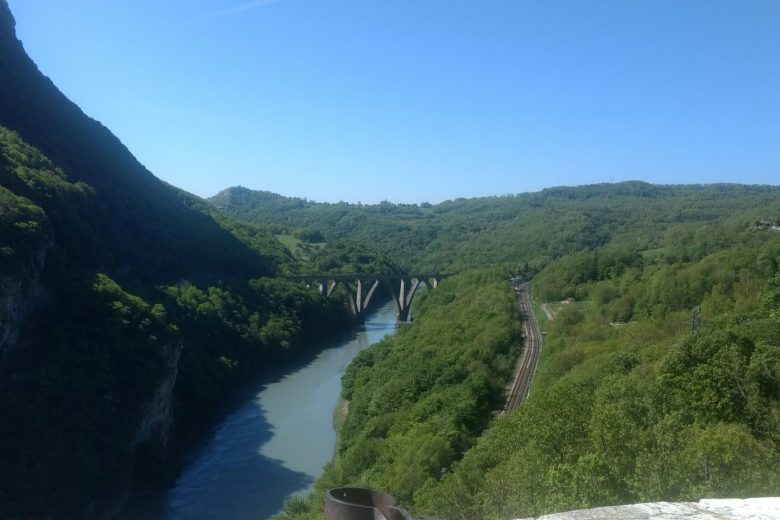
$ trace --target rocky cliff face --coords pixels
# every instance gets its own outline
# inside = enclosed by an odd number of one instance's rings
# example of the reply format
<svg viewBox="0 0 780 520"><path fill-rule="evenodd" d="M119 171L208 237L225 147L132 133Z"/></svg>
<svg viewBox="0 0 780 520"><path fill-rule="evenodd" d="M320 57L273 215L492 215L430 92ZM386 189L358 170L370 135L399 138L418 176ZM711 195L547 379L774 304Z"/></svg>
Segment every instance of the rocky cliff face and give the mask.
<svg viewBox="0 0 780 520"><path fill-rule="evenodd" d="M28 264L23 266L15 272L7 273L0 273L0 373L2 373L3 361L7 352L11 350L17 343L22 325L26 316L41 305L45 300L46 293L40 280L41 274L44 267L47 255L54 242L52 234L47 234L38 246Z"/></svg>
<svg viewBox="0 0 780 520"><path fill-rule="evenodd" d="M173 437L174 415L174 391L178 374L178 363L183 346L176 344L168 344L161 349L165 368L165 373L158 383L152 398L143 408L142 416L132 442L132 447L136 454L136 465L150 464L149 460L143 461L143 455L139 455L139 450L156 454L151 462L152 468L138 467L134 468L133 473L142 472L156 472L155 464L164 463L168 455L168 446ZM123 491L117 496L115 501L105 508L105 517L110 518L120 513L131 492L133 475L128 474ZM153 475L153 479L159 479L161 475Z"/></svg>
<svg viewBox="0 0 780 520"><path fill-rule="evenodd" d="M133 445L136 446L143 442L151 441L165 448L168 444L171 434L173 422L173 393L178 373L178 363L182 346L170 344L162 348L165 370L165 374L159 383L149 404L145 408L146 412L139 424L138 429L133 440Z"/></svg>

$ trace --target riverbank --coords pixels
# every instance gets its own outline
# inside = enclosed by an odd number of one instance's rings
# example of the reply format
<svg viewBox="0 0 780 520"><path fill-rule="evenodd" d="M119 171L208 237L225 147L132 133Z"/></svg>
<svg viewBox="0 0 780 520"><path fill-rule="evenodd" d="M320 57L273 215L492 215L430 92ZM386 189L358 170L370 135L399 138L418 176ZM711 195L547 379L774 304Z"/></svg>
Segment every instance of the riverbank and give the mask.
<svg viewBox="0 0 780 520"><path fill-rule="evenodd" d="M347 416L349 412L349 402L340 397L337 404L336 408L334 411L334 428L337 434L341 431Z"/></svg>
<svg viewBox="0 0 780 520"><path fill-rule="evenodd" d="M334 411L339 398L341 375L353 357L363 349L395 330L395 309L391 302L372 313L347 336L320 346L316 354L293 366L285 365L256 379L238 397L230 399L237 404L212 431L189 459L184 469L165 491L135 500L118 518L126 520L141 518L153 520L185 518L269 518L280 510L285 498L307 491L321 472L324 465L332 459L335 449Z"/></svg>
<svg viewBox="0 0 780 520"><path fill-rule="evenodd" d="M414 323L403 328L392 338L360 353L347 370L343 379L342 396L351 402L340 433L338 455L316 483L314 493L289 503L276 520L309 520L322 517L323 493L329 488L354 485L379 489L391 493L406 507L417 514L428 512L426 492L448 473L494 417L494 411L503 405L504 383L510 379L522 342L522 332L513 293L506 282L506 272L497 269L465 272L448 278L421 303Z"/></svg>

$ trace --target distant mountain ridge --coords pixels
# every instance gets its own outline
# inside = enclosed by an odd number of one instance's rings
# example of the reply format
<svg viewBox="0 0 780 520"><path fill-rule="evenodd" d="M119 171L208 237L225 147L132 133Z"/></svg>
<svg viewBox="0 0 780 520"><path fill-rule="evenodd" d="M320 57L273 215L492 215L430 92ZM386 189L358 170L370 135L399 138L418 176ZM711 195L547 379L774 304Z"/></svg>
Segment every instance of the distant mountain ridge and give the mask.
<svg viewBox="0 0 780 520"><path fill-rule="evenodd" d="M640 241L640 247L652 248L670 225L682 222L702 222L738 216L749 220L772 217L776 211L780 188L776 186L753 186L734 184L688 185L653 185L638 180L619 183L547 188L539 192L450 200L435 204L396 204L384 201L378 204L322 203L239 187L225 189L207 200L218 210L247 223L276 226L281 233L298 229L320 234L330 241L350 239L373 245L394 262L409 270L451 271L470 267L502 263L537 273L555 258L575 250L599 247L609 243L620 245Z"/></svg>

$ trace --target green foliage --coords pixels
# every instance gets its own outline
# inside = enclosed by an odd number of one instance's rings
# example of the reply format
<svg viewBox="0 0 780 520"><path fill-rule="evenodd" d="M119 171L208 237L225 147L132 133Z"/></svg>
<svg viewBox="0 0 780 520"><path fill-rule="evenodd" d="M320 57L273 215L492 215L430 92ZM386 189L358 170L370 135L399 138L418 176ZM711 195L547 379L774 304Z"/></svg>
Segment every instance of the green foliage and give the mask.
<svg viewBox="0 0 780 520"><path fill-rule="evenodd" d="M312 243L320 243L325 241L325 238L319 230L303 229L298 229L293 231L293 235L300 240L305 242Z"/></svg>
<svg viewBox="0 0 780 520"><path fill-rule="evenodd" d="M344 239L329 243L312 253L309 260L309 268L312 272L328 274L389 274L403 272L400 268L382 253L370 245L361 243L351 240Z"/></svg>
<svg viewBox="0 0 780 520"><path fill-rule="evenodd" d="M40 264L55 238L65 248L80 251L83 256L98 262L106 257L106 251L102 244L104 238L91 220L91 214L95 210L94 191L84 183L73 183L39 151L22 141L16 133L0 127L0 209L0 224L3 230L3 259L10 272L20 273ZM57 261L68 261L60 256ZM63 266L70 270L74 266Z"/></svg>
<svg viewBox="0 0 780 520"><path fill-rule="evenodd" d="M677 273L676 284L686 279L685 296L694 295L707 300L718 283L734 283L733 287L754 287L766 251L775 251L777 236L748 234L748 238L721 236L719 246L706 253L635 266L595 284L612 283L610 297L602 297L590 307L564 306L550 326L530 398L521 408L494 423L445 478L414 496L418 510L449 519L528 517L556 511L611 504L665 500L691 500L709 496L747 496L776 495L780 490L780 414L780 322L776 319L780 301L777 297L778 275L755 290L732 299L694 329L689 322L690 314L676 310L690 303L658 298L658 273ZM655 300L653 305L636 304L634 323L620 327L609 326L610 304L627 292ZM585 275L574 289L587 294L594 284ZM665 284L664 290L678 290Z"/></svg>
<svg viewBox="0 0 780 520"><path fill-rule="evenodd" d="M82 182L72 182L64 171L13 132L0 127L0 278L12 288L18 283L19 293L8 293L28 313L17 346L0 352L0 443L0 467L15 468L0 475L0 510L14 517L84 516L88 508L101 517L125 491L133 474L143 476L145 487L175 471L177 451L202 432L219 413L225 395L243 379L268 365L344 328L351 322L341 301L325 299L304 285L250 277L274 269L274 261L284 270L296 269L282 245L268 232L254 226L237 223L189 195L159 184L155 189L172 191L194 221L182 224L189 234L178 237L183 228L168 227L150 211L131 237L118 229L149 209L146 199L124 216L113 211L110 197ZM148 413L155 390L176 374L173 436L167 446L165 436L138 437L141 421ZM2 315L0 323L4 328L11 317Z"/></svg>
<svg viewBox="0 0 780 520"><path fill-rule="evenodd" d="M476 273L449 279L430 295L420 307L416 323L393 338L360 354L345 375L343 397L350 401L350 411L341 434L336 469L344 483L359 482L391 490L402 500L409 502L416 491L430 479L437 479L474 440L475 436L487 423L491 410L500 407L505 381L511 373L519 342L520 333L512 299L503 280L495 275ZM373 458L373 464L365 464Z"/></svg>
<svg viewBox="0 0 780 520"><path fill-rule="evenodd" d="M15 518L107 516L133 474L148 476L166 466L164 439L139 439L139 426L158 387L174 373L171 362L180 354L175 391L175 451L216 417L224 395L247 375L299 350L313 338L348 324L343 306L301 286L261 277L298 272L451 272L496 265L535 276L535 292L545 299L591 299L591 304L568 308L551 325L531 398L520 410L489 425L517 355L519 324L502 273L469 272L449 279L420 304L417 323L358 357L344 378L344 396L352 401L334 463L327 467L312 496L289 503L282 518L319 518L326 486L357 483L385 488L414 508L448 518L501 518L624 501L697 497L706 494L777 494L778 488L780 293L780 235L754 223L780 215L779 188L763 186L653 186L639 182L543 190L539 193L449 201L438 204L321 204L241 189L226 190L208 203L157 180L101 124L88 118L43 77L15 39L8 5L0 5L0 279L16 284L26 313L18 345L0 353L0 468L0 512ZM274 235L295 236L304 246L292 254Z"/></svg>
<svg viewBox="0 0 780 520"><path fill-rule="evenodd" d="M550 189L534 194L448 201L435 205L377 205L323 204L243 189L228 189L210 200L216 207L236 217L259 224L319 230L329 243L308 267L356 269L365 259L336 254L343 239L355 240L358 249L369 243L400 269L448 272L481 265L496 265L534 276L534 294L546 301L576 297L576 304L557 306L529 403L517 412L494 423L460 461L459 451L469 446L446 419L431 426L422 417L437 417L439 402L425 393L437 376L449 374L465 383L481 370L478 364L453 375L453 359L440 367L432 364L437 352L422 341L417 350L395 358L381 345L357 357L343 379L343 397L353 400L336 461L322 482L379 486L397 495L408 505L444 518L503 518L534 515L564 509L643 500L690 498L710 493L741 494L777 491L777 403L772 393L777 340L766 320L777 320L777 279L759 296L764 280L776 274L780 263L780 235L754 223L780 214L778 188L759 186L660 186L633 183ZM405 366L411 380L401 379L389 386L373 383L388 363ZM482 330L476 322L461 329L459 321L442 315L454 337ZM314 518L319 499L309 498L305 514L289 514L283 518ZM414 427L397 427L397 418L419 407ZM442 390L440 395L459 402L467 399L451 390Z"/></svg>
<svg viewBox="0 0 780 520"><path fill-rule="evenodd" d="M318 482L318 489L342 485L359 485L388 490L405 504L412 504L419 491L436 483L474 442L489 422L494 411L502 407L505 383L510 377L521 342L521 332L513 295L500 271L476 271L449 278L430 294L420 306L414 323L381 342L361 352L349 366L343 378L342 397L350 402L349 412L341 432L335 461ZM282 519L316 518L321 512L321 492L306 499L306 506L280 515Z"/></svg>
<svg viewBox="0 0 780 520"><path fill-rule="evenodd" d="M395 204L384 202L375 205L319 203L240 188L229 188L209 200L216 208L244 221L291 230L300 229L319 231L329 243L347 238L375 248L395 264L408 271L455 272L469 267L500 264L528 273L539 272L557 258L574 253L567 261L574 267L567 272L576 276L556 279L558 299L575 295L570 292L580 281L606 279L653 257L651 251L660 252L670 258L694 260L728 245L730 232L752 226L757 219L775 217L780 211L777 187L728 185L654 186L639 181L568 188L550 188L537 193L447 201L434 205ZM720 220L728 232L723 236L700 224ZM592 250L603 247L596 256Z"/></svg>
<svg viewBox="0 0 780 520"><path fill-rule="evenodd" d="M539 194L455 201L434 205L322 205L271 197L274 217L257 225L235 222L190 195L166 187L186 222L134 235L138 212L156 215L159 200L112 211L111 187L77 182L13 132L1 130L0 259L4 274L32 280L38 271L51 296L29 320L18 349L4 359L6 373L16 378L0 401L0 411L15 421L0 431L7 444L0 461L20 468L19 478L2 482L1 504L23 516L65 511L77 515L87 503L117 495L134 466L139 475L161 463L166 450L134 441L135 429L155 388L166 375L166 355L182 344L175 393L176 446L186 442L218 414L222 400L240 380L348 323L343 305L301 285L252 275L265 272L363 273L446 270L484 263L537 273L533 289L545 299L577 298L578 303L560 307L550 329L531 400L521 410L490 425L514 363L520 330L502 270L463 273L422 298L414 325L357 357L345 375L342 395L351 402L335 461L318 482L318 494L289 505L282 518L317 518L322 491L329 485L359 484L387 489L413 508L455 518L504 517L626 501L693 497L709 493L763 493L777 490L778 372L780 235L753 225L757 213L777 210L774 189L731 186L665 188L638 184L547 190ZM327 242L293 257L271 231L296 234L299 245L325 237ZM692 327L690 310L699 305L701 322ZM184 244L178 234L203 229ZM85 469L82 478L71 478L72 466ZM91 380L74 393L75 378Z"/></svg>
<svg viewBox="0 0 780 520"><path fill-rule="evenodd" d="M51 225L49 220L41 208L32 203L29 199L15 195L0 185L0 237L2 237L0 244L0 265L4 271L9 273L23 271L26 265L35 263L36 252L46 246L48 231Z"/></svg>

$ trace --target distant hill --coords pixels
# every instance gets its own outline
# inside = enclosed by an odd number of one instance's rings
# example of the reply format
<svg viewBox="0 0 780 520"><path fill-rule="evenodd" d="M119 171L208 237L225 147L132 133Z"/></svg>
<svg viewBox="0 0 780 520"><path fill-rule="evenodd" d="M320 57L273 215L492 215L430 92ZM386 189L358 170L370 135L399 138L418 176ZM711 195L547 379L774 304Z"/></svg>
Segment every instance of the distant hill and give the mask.
<svg viewBox="0 0 780 520"><path fill-rule="evenodd" d="M228 188L208 200L217 209L244 222L276 226L279 232L291 232L297 229L320 233L329 241L351 239L375 246L392 261L409 270L455 271L471 267L499 264L537 273L555 259L571 252L609 245L637 250L656 248L665 231L674 224L733 219L749 221L780 215L780 188L773 186L750 186L734 184L695 185L654 185L637 181L623 183L550 188L534 193L444 201L438 204L395 204L387 202L371 205L341 203L321 203L238 187Z"/></svg>

